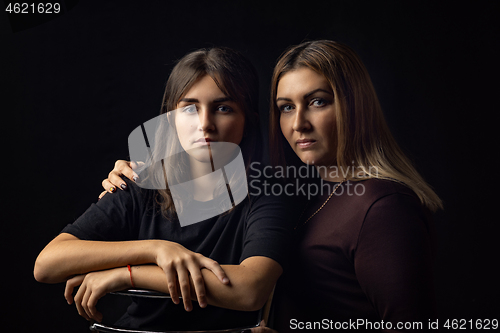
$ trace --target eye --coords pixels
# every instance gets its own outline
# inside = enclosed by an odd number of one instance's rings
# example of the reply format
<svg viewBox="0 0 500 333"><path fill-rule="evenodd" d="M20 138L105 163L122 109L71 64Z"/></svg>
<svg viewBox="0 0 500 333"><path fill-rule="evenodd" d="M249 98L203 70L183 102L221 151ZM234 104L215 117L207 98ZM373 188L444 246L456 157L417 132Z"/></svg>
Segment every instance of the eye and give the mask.
<svg viewBox="0 0 500 333"><path fill-rule="evenodd" d="M182 113L189 114L195 114L197 113L197 109L195 105L190 105L182 108Z"/></svg>
<svg viewBox="0 0 500 333"><path fill-rule="evenodd" d="M217 113L218 112L223 113L229 113L233 112L233 109L230 107L225 105L221 105L216 108Z"/></svg>
<svg viewBox="0 0 500 333"><path fill-rule="evenodd" d="M284 104L284 105L279 106L279 109L281 113L287 113L292 111L293 110L293 106L288 104Z"/></svg>
<svg viewBox="0 0 500 333"><path fill-rule="evenodd" d="M320 98L315 98L317 99L313 99L310 104L316 107L322 107L326 105L327 103L328 102L324 99Z"/></svg>

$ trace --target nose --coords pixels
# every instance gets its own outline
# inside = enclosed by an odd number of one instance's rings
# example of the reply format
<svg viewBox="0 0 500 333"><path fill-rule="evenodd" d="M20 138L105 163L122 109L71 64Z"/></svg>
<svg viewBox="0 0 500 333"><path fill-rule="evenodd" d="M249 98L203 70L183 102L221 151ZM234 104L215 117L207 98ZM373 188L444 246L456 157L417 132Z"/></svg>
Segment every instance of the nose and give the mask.
<svg viewBox="0 0 500 333"><path fill-rule="evenodd" d="M311 129L311 124L308 119L307 115L306 108L300 107L298 107L293 122L292 128L294 131L301 132L307 131Z"/></svg>
<svg viewBox="0 0 500 333"><path fill-rule="evenodd" d="M198 115L200 123L198 129L200 131L207 132L214 131L215 129L215 125L212 113L206 108L202 107L200 111L199 109Z"/></svg>

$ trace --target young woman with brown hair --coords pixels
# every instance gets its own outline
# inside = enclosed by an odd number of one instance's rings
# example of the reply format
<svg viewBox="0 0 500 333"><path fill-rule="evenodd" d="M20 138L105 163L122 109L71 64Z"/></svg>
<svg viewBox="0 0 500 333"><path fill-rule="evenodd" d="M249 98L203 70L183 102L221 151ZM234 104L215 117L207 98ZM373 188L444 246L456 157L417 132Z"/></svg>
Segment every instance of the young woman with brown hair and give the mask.
<svg viewBox="0 0 500 333"><path fill-rule="evenodd" d="M161 190L146 190L128 181L128 190L102 198L73 223L65 227L61 233L45 247L36 260L34 274L38 281L48 283L66 282L65 296L69 304L75 302L79 314L88 320L103 320L96 308L97 301L108 292L126 289L132 286L169 293L173 299L165 301L135 299L117 325L132 328L191 330L227 328L251 324L255 317L251 312L259 310L267 300L282 270L290 237L289 209L281 199L274 197L244 196L241 203L236 202L229 211L187 226L181 226L169 183ZM184 165L178 173L189 173L194 180L206 179L200 176L200 171L213 170L213 158L206 159L202 153L208 151L215 154L219 143L240 147L245 168L255 159L259 137L257 124L258 78L255 70L248 60L239 53L227 48L194 51L182 58L174 68L167 83L161 114L169 113L165 121L173 127L175 143L183 148ZM193 181L189 199L206 208L212 208L212 202L220 196L219 187L225 188L225 182L207 190L203 181ZM192 306L191 299L197 299L200 306ZM181 294L184 307L177 306ZM72 290L78 286L78 291L73 299Z"/></svg>

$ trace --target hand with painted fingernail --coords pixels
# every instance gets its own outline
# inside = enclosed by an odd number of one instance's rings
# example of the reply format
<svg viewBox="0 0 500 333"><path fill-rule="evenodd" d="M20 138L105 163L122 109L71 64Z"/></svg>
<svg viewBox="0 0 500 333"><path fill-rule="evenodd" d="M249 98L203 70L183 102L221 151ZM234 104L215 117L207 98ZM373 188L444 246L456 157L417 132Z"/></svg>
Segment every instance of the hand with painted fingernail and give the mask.
<svg viewBox="0 0 500 333"><path fill-rule="evenodd" d="M135 182L140 178L135 171L138 168L144 163L142 162L130 162L123 160L119 160L115 162L113 170L109 173L107 178L102 181L102 186L104 190L99 196L99 200L107 193L114 193L118 189L123 190L127 190L127 183L123 180L123 176Z"/></svg>

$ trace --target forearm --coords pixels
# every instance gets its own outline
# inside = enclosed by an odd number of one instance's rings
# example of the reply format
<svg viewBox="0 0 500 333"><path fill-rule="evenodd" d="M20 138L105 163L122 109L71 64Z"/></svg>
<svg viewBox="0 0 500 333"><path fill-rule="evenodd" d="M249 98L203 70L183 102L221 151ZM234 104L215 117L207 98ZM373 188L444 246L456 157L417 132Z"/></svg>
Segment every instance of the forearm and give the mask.
<svg viewBox="0 0 500 333"><path fill-rule="evenodd" d="M275 272L268 274L259 279L253 278L258 272L252 272L250 268L239 265L222 265L223 268L231 282L229 285L224 285L217 280L213 273L207 270L202 270L203 277L206 285L208 304L231 309L243 311L252 311L259 310L265 303L269 297L280 274Z"/></svg>
<svg viewBox="0 0 500 333"><path fill-rule="evenodd" d="M281 267L274 261L271 263L263 263L261 269L257 270L251 264L247 265L244 261L239 265L221 265L230 282L229 284L224 284L217 278L213 272L207 269L201 270L205 286L207 303L214 306L243 311L252 311L260 309L265 303L269 296L277 280L281 273ZM169 293L166 276L162 269L155 265L141 265L132 267L132 278L136 287ZM196 300L193 281L191 279L191 299Z"/></svg>
<svg viewBox="0 0 500 333"><path fill-rule="evenodd" d="M46 246L39 255L35 263L34 274L37 281L48 283L57 283L65 281L72 276L89 272L124 266L128 264L137 265L150 263L154 263L153 248L155 245L155 240L132 241L118 242L84 241L68 234L61 234Z"/></svg>

